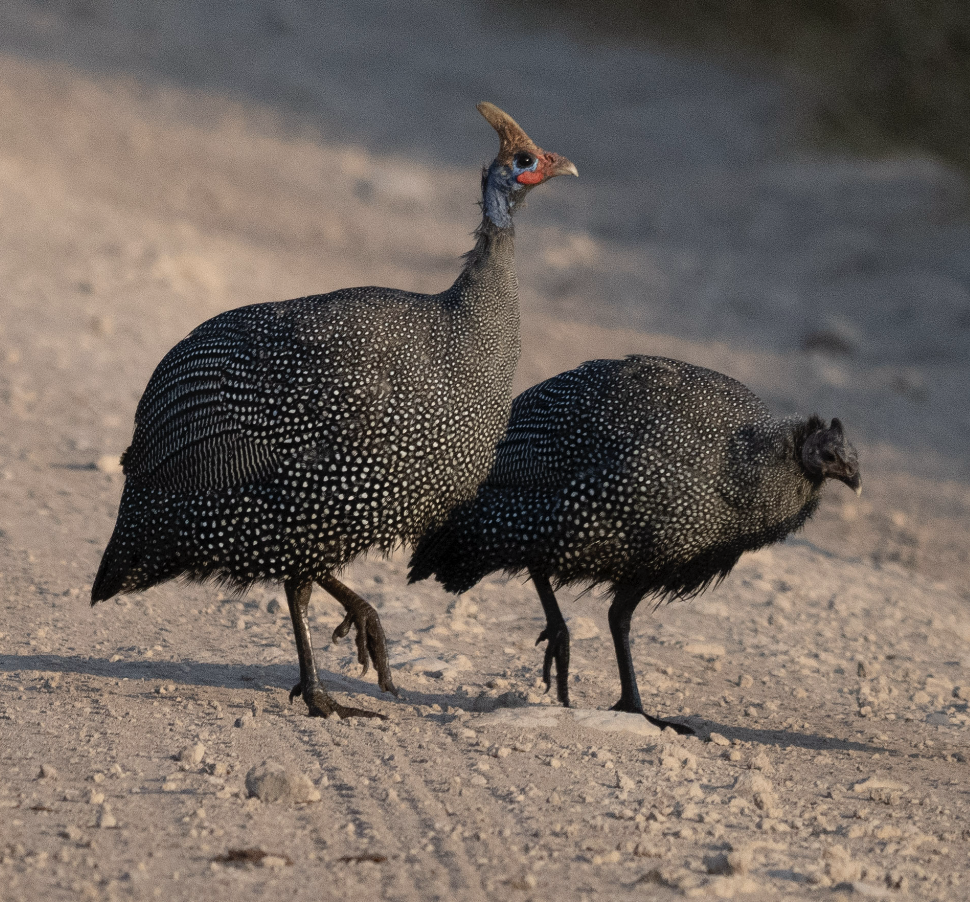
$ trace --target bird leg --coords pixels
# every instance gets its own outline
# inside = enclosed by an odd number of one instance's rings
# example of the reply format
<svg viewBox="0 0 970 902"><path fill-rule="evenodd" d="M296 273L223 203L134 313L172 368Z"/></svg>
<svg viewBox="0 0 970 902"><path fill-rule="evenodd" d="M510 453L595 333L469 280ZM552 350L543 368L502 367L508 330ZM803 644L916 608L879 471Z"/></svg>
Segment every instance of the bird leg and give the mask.
<svg viewBox="0 0 970 902"><path fill-rule="evenodd" d="M312 589L311 582L286 581L284 585L294 631L300 668L300 682L290 691L290 702L300 694L308 706L310 716L327 717L335 713L340 719L354 716L384 718L381 714L361 709L340 705L327 693L319 679L313 659L313 652L307 617L307 611Z"/></svg>
<svg viewBox="0 0 970 902"><path fill-rule="evenodd" d="M348 613L332 634L332 640L335 644L349 633L351 626L356 627L356 641L358 661L362 666L362 676L367 673L369 662L372 661L378 676L378 684L381 689L397 696L398 692L394 685L387 656L385 635L377 611L365 600L329 573L317 580L320 586L335 598L345 609Z"/></svg>
<svg viewBox="0 0 970 902"><path fill-rule="evenodd" d="M548 640L543 663L543 677L547 693L551 686L551 672L553 661L556 665L557 698L564 707L569 707L568 676L570 653L570 638L567 625L562 615L548 577L539 574L530 568L529 572L542 604L547 623L536 641L537 646L543 641Z"/></svg>
<svg viewBox="0 0 970 902"><path fill-rule="evenodd" d="M653 724L663 729L669 728L682 735L694 735L694 730L687 726L647 715L643 709L630 649L629 633L632 616L641 599L639 595L618 590L615 598L609 610L608 619L615 649L621 683L621 697L611 710L640 714Z"/></svg>

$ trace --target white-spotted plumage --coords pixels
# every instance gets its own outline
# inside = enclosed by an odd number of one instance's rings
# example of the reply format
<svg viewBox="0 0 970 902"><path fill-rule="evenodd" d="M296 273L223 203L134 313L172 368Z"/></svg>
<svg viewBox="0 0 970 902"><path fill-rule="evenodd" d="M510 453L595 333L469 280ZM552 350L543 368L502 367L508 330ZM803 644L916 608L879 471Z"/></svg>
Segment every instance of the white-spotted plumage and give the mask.
<svg viewBox="0 0 970 902"><path fill-rule="evenodd" d="M459 502L471 496L486 473L509 410L511 377L518 354L518 315L510 236L499 236L490 261L503 258L502 277L472 269L445 295L425 297L375 288L352 289L280 303L256 305L227 312L203 324L168 354L153 375L137 410L135 435L123 462L127 479L116 531L105 559L125 564L115 591L133 591L183 573L196 578L218 576L236 584L317 576L341 566L372 546L385 550L415 539Z"/></svg>
<svg viewBox="0 0 970 902"><path fill-rule="evenodd" d="M519 353L519 314L511 213L530 188L555 175L577 172L566 158L541 151L507 115L488 103L478 108L500 134L500 154L483 173L483 219L458 280L436 296L370 286L236 309L206 321L169 352L156 369L137 408L133 440L123 459L126 481L116 525L92 588L92 602L145 588L175 577L214 578L241 588L266 579L285 583L300 654L302 691L313 713L349 712L322 700L304 616L311 583L320 582L345 605L358 630L358 653L366 669L368 655L377 664L383 687L392 687L377 612L333 577L333 572L373 547L385 552L439 524L456 504L471 497L488 470L509 413L512 377ZM522 182L523 160L534 164ZM360 636L366 619L370 632L365 642Z"/></svg>
<svg viewBox="0 0 970 902"><path fill-rule="evenodd" d="M411 581L435 576L449 591L464 592L492 571L528 572L539 590L552 633L566 632L550 586L569 584L606 587L613 596L614 639L626 644L630 614L643 597L690 597L727 575L743 553L776 542L801 527L816 509L824 479L837 477L856 489L861 485L855 452L846 441L838 419L828 426L817 416L775 420L761 401L736 379L665 357L630 356L623 360L593 360L527 390L513 402L510 422L491 471L474 500L457 507L446 523L422 539L411 561ZM642 711L634 683L625 687L620 709ZM561 699L566 702L564 666L568 661L568 634L564 659L559 669Z"/></svg>

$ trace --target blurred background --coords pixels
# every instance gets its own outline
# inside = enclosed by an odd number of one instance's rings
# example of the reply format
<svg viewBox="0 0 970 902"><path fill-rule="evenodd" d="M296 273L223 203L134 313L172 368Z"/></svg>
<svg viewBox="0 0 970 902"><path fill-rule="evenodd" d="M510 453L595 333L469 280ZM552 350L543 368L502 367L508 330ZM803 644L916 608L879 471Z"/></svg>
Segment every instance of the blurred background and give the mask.
<svg viewBox="0 0 970 902"><path fill-rule="evenodd" d="M799 82L808 100L807 134L821 147L882 155L906 149L937 155L966 169L970 161L970 17L964 4L950 0L772 0L659 0L650 3L607 0L595 7L573 0L545 3L540 0L519 0L520 7L528 17L567 16L577 35L585 30L597 39L643 45L648 42L704 52L732 65L773 70Z"/></svg>
<svg viewBox="0 0 970 902"><path fill-rule="evenodd" d="M124 450L143 385L166 350L199 322L226 308L370 282L436 292L452 282L477 220L478 168L493 157L497 141L473 105L487 98L510 112L539 144L575 160L582 178L544 186L516 220L524 337L518 389L593 357L637 352L667 354L723 370L749 384L778 413L841 415L860 450L866 482L862 500L834 490L805 538L831 553L900 564L931 577L970 586L970 239L966 175L970 157L970 19L960 3L895 0L657 0L651 3L524 0L473 3L160 0L149 5L110 0L6 0L0 7L0 392L5 414L0 446L5 473L25 472L35 485L7 498L5 541L25 549L78 538L89 545L74 566L93 573L118 497L77 470ZM56 493L62 538L29 513Z"/></svg>

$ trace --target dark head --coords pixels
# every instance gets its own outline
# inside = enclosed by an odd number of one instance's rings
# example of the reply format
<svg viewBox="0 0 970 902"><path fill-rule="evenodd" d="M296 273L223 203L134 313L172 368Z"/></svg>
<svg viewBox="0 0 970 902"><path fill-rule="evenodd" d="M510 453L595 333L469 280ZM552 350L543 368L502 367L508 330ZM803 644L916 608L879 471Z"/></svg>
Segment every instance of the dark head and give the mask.
<svg viewBox="0 0 970 902"><path fill-rule="evenodd" d="M803 466L809 474L827 478L838 479L854 490L858 496L861 492L861 478L856 450L846 439L841 421L837 418L833 419L830 426L826 427L820 418L812 418L818 424L806 437L802 446L801 457Z"/></svg>
<svg viewBox="0 0 970 902"><path fill-rule="evenodd" d="M483 176L483 206L485 214L497 227L506 228L511 227L511 214L514 206L522 200L530 189L558 175L569 174L579 176L575 165L561 155L544 151L536 145L510 116L489 102L482 102L476 107L498 133L500 138L500 151Z"/></svg>

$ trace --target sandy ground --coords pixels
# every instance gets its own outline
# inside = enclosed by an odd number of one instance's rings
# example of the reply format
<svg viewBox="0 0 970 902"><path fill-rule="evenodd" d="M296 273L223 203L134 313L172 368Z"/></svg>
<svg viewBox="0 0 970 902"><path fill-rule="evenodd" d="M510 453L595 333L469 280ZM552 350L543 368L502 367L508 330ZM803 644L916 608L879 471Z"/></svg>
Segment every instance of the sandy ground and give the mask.
<svg viewBox="0 0 970 902"><path fill-rule="evenodd" d="M772 79L662 52L582 45L490 10L423 3L5 2L0 7L0 764L0 900L346 898L410 900L817 899L843 892L874 899L968 899L970 636L970 239L964 180L926 158L873 162L815 157L801 145L802 95ZM319 592L313 610L322 676L344 698L387 714L386 722L316 721L286 699L297 672L291 629L274 586L235 600L210 587L170 585L90 609L86 599L123 487L117 468L142 388L165 351L199 322L228 307L367 283L439 291L453 279L477 218L478 167L495 153L495 136L473 108L483 98L507 108L543 146L569 155L582 173L539 190L516 221L524 329L519 388L592 357L659 352L721 369L745 381L778 411L841 415L861 455L866 488L860 500L838 485L800 537L744 560L722 587L691 603L641 611L634 620L635 658L647 705L693 724L697 737L662 735L634 716L603 714L619 693L602 600L562 593L574 640L571 713L541 693L540 608L530 586L491 578L458 600L429 585L405 586L405 556L356 563L346 577L380 609L402 697L383 696L344 644L327 645L339 609ZM250 796L245 776L268 759L293 778L296 795L274 803Z"/></svg>

